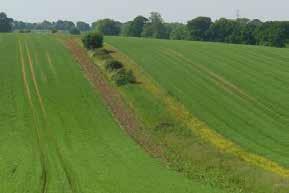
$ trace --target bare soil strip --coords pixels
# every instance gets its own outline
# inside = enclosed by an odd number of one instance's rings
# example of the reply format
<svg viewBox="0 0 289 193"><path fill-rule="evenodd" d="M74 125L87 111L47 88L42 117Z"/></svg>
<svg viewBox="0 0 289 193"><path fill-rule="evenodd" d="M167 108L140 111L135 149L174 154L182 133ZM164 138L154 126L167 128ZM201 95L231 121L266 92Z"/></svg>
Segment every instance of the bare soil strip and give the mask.
<svg viewBox="0 0 289 193"><path fill-rule="evenodd" d="M129 108L122 98L120 94L113 86L109 84L99 68L92 62L87 53L85 49L80 46L76 39L67 39L65 43L67 47L71 52L77 61L81 66L87 78L91 83L100 93L105 103L109 108L115 118L119 123L122 128L131 136L148 152L153 155L162 156L162 151L161 147L153 143L150 138L141 128L141 123L137 119L132 109Z"/></svg>
<svg viewBox="0 0 289 193"><path fill-rule="evenodd" d="M47 159L44 152L42 145L41 146L42 140L40 134L40 130L38 126L37 125L37 117L34 105L32 101L32 97L27 79L26 69L25 66L25 62L23 52L23 48L21 43L20 40L18 41L20 57L21 61L22 75L24 86L28 100L31 112L32 112L34 129L35 129L37 135L37 139L38 147L40 152L40 156L42 171L42 184L41 193L46 193L47 189L48 182L47 177L47 169L48 171L47 164Z"/></svg>

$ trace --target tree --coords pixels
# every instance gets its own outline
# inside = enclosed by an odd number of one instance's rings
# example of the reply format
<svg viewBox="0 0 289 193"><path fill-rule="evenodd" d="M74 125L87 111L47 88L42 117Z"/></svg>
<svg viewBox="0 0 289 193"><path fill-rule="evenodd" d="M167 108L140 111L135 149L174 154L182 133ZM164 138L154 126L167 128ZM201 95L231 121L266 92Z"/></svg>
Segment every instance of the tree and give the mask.
<svg viewBox="0 0 289 193"><path fill-rule="evenodd" d="M231 42L228 40L232 39L228 36L231 36L233 32L235 27L237 27L234 25L238 23L235 21L223 18L221 18L213 23L210 27L209 32L209 40L213 41L222 42Z"/></svg>
<svg viewBox="0 0 289 193"><path fill-rule="evenodd" d="M74 23L70 21L66 21L58 20L55 24L55 29L59 30L63 30L68 31L73 28L75 28L75 24Z"/></svg>
<svg viewBox="0 0 289 193"><path fill-rule="evenodd" d="M208 31L210 27L212 24L211 18L207 17L198 17L192 20L187 23L187 28L189 32L191 40L208 40Z"/></svg>
<svg viewBox="0 0 289 193"><path fill-rule="evenodd" d="M48 21L44 21L41 23L37 23L35 27L34 28L34 29L41 30L49 30L53 28L54 27L54 23Z"/></svg>
<svg viewBox="0 0 289 193"><path fill-rule="evenodd" d="M286 44L288 39L289 39L288 34L289 30L289 26L288 22L273 22L269 21L271 22L266 22L257 28L256 33L256 37L259 45L271 46L278 47L285 47Z"/></svg>
<svg viewBox="0 0 289 193"><path fill-rule="evenodd" d="M13 19L7 17L7 15L3 12L1 12L0 15L0 32L10 32L12 31L12 27Z"/></svg>
<svg viewBox="0 0 289 193"><path fill-rule="evenodd" d="M26 29L26 23L21 21L14 21L13 24L13 29L15 30L19 30Z"/></svg>
<svg viewBox="0 0 289 193"><path fill-rule="evenodd" d="M148 19L142 16L137 16L133 21L129 23L127 27L128 27L125 35L135 37L141 37L141 35L143 31L144 27L148 21Z"/></svg>
<svg viewBox="0 0 289 193"><path fill-rule="evenodd" d="M75 35L80 35L81 33L79 29L75 27L75 28L70 29L69 33L70 31L70 34Z"/></svg>
<svg viewBox="0 0 289 193"><path fill-rule="evenodd" d="M121 23L110 19L101 19L103 20L98 20L98 21L93 23L93 28L97 31L103 34L104 35L116 36L120 34L121 30Z"/></svg>
<svg viewBox="0 0 289 193"><path fill-rule="evenodd" d="M121 28L121 30L120 35L125 36L131 36L129 34L130 28L132 21L127 21L129 22L122 23Z"/></svg>
<svg viewBox="0 0 289 193"><path fill-rule="evenodd" d="M87 49L94 49L103 47L103 35L101 33L97 32L89 32L91 33L87 33L82 39L82 41L84 45Z"/></svg>
<svg viewBox="0 0 289 193"><path fill-rule="evenodd" d="M142 36L145 37L150 37L154 38L167 39L169 38L169 34L166 27L165 28L164 22L160 14L156 12L151 12L151 15L149 19L149 22L145 24L145 25L143 29Z"/></svg>
<svg viewBox="0 0 289 193"><path fill-rule="evenodd" d="M175 40L186 40L190 39L190 34L186 25L183 25L179 26L172 30L170 34L170 39Z"/></svg>
<svg viewBox="0 0 289 193"><path fill-rule="evenodd" d="M78 22L77 23L76 27L77 25L77 29L81 30L79 31L85 31L83 32L91 30L90 29L90 25L87 23L80 21Z"/></svg>

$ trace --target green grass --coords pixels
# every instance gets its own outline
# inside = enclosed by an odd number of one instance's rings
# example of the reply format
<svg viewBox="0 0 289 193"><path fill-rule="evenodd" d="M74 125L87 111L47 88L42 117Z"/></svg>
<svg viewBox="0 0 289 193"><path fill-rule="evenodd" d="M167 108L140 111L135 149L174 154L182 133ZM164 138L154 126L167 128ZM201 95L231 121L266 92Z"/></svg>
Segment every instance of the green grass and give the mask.
<svg viewBox="0 0 289 193"><path fill-rule="evenodd" d="M115 37L107 37L106 41L127 55L143 68L153 79L171 95L183 104L190 112L208 125L208 126L239 145L246 150L263 156L281 164L289 168L289 104L288 100L289 94L288 88L289 78L289 50L273 48L212 43L158 40Z"/></svg>
<svg viewBox="0 0 289 193"><path fill-rule="evenodd" d="M118 125L102 101L99 95L85 78L78 65L61 42L53 36L46 35L0 34L0 41L0 141L0 193L37 193L41 192L52 193L100 193L145 193L149 192L158 193L205 193L222 192L217 189L213 189L210 185L203 185L197 182L192 182L182 175L168 169L157 160L152 159L137 145L132 141Z"/></svg>

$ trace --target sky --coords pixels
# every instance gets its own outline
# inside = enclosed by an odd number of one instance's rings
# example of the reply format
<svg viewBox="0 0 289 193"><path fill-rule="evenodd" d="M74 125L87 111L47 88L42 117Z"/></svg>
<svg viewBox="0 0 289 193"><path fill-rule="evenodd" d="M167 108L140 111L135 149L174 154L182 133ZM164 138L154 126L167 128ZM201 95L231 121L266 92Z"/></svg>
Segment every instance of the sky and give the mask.
<svg viewBox="0 0 289 193"><path fill-rule="evenodd" d="M260 19L264 21L269 20L289 20L289 0L0 0L1 5L0 12L5 11L8 15L8 16L18 20L33 22L40 22L44 20L56 20L60 19L64 20L92 22L104 18L110 18L124 22L125 21L131 20L137 15L149 16L149 13L153 11L160 12L165 20L169 22L185 22L198 16L208 16L215 20L215 19L223 17L230 18L237 18L237 10L239 10L240 17L244 17L252 19Z"/></svg>

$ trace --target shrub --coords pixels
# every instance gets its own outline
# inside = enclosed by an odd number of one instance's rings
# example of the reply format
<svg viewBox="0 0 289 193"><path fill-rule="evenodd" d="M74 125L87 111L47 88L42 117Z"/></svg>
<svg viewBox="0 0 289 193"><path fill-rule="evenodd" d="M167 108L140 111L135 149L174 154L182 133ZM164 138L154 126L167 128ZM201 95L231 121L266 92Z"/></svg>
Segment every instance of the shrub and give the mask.
<svg viewBox="0 0 289 193"><path fill-rule="evenodd" d="M58 32L58 30L56 29L51 29L51 33L54 34Z"/></svg>
<svg viewBox="0 0 289 193"><path fill-rule="evenodd" d="M91 32L87 34L82 38L82 41L84 45L87 49L94 49L103 47L103 35L101 33L95 32Z"/></svg>
<svg viewBox="0 0 289 193"><path fill-rule="evenodd" d="M131 70L127 71L125 69L121 68L121 69L117 71L113 74L111 78L115 83L117 86L121 86L131 83L135 83L136 81L136 79Z"/></svg>
<svg viewBox="0 0 289 193"><path fill-rule="evenodd" d="M19 33L30 33L31 31L32 30L28 30L22 29L24 30L19 30Z"/></svg>
<svg viewBox="0 0 289 193"><path fill-rule="evenodd" d="M69 29L71 30L69 31L71 35L80 35L81 34L80 30L76 28L71 28L73 29Z"/></svg>
<svg viewBox="0 0 289 193"><path fill-rule="evenodd" d="M121 69L122 67L123 69L123 64L120 62L116 60L109 60L107 61L106 61L105 65L105 69L110 72Z"/></svg>
<svg viewBox="0 0 289 193"><path fill-rule="evenodd" d="M111 60L112 57L110 56L109 51L105 50L107 49L101 48L97 48L99 49L95 49L93 53L93 56L96 57L97 57L101 59L106 61L107 60Z"/></svg>
<svg viewBox="0 0 289 193"><path fill-rule="evenodd" d="M129 83L136 83L136 77L134 75L132 70L129 70L126 72L126 76Z"/></svg>

